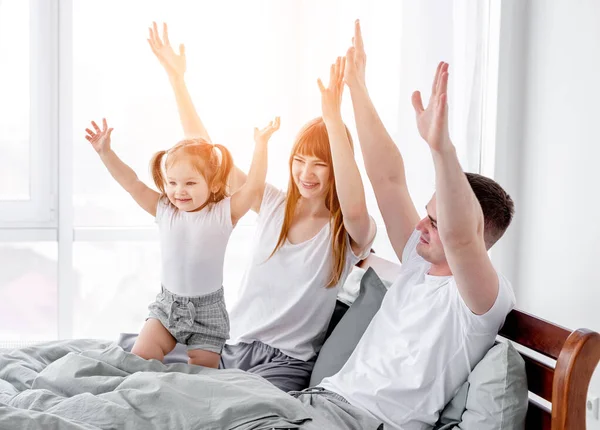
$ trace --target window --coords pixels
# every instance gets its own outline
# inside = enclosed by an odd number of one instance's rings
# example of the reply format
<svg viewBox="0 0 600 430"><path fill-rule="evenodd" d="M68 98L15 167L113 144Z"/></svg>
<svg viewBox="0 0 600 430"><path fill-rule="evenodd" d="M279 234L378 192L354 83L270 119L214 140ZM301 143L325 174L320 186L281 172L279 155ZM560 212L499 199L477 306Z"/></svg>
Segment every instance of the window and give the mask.
<svg viewBox="0 0 600 430"><path fill-rule="evenodd" d="M0 151L4 156L3 168L0 172L0 201L26 201L31 198L30 187L30 130L30 48L29 2L14 0L5 0L0 6L0 56L5 59L10 59L10 67L0 67L0 94L4 94L0 101L0 116L3 120L3 126L0 130Z"/></svg>
<svg viewBox="0 0 600 430"><path fill-rule="evenodd" d="M52 227L55 221L54 200L55 135L56 125L51 113L56 101L55 68L55 45L52 41L50 25L51 17L48 13L49 4L38 1L3 0L0 4L0 56L8 60L0 71L0 116L2 123L0 130L0 151L5 157L0 175L0 227Z"/></svg>
<svg viewBox="0 0 600 430"><path fill-rule="evenodd" d="M436 62L443 59L470 73L454 72L451 93L451 121L463 167L477 171L481 130L481 62L486 62L480 43L465 51L458 49L486 28L485 10L479 6L465 7L464 2L372 2L361 0L343 2L258 0L226 2L135 0L126 1L0 0L0 55L15 61L0 70L0 150L8 159L0 173L0 251L25 262L14 265L19 268L18 282L0 273L0 303L21 304L22 289L40 292L53 305L42 311L39 324L32 327L25 311L12 316L0 337L12 341L43 340L54 336L115 338L119 332L138 331L147 314L147 305L160 289L160 253L154 221L114 182L84 136L90 121L106 117L113 128L112 149L151 186L148 164L153 152L170 147L184 136L167 77L146 44L147 28L153 21L169 23L171 44L185 43L188 62L186 79L195 104L214 141L228 146L238 166L248 169L253 151L253 128L281 115L283 125L270 144L268 181L281 188L287 188L289 152L296 134L304 123L320 114L320 98L316 78L327 78L330 63L350 45L355 17L361 17L368 56L367 79L371 96L383 120L405 157L409 186L417 207L422 209L434 190L431 156L417 133L409 93L420 88L427 99ZM253 239L255 215L250 214L239 222L229 242L224 271L226 303L234 302ZM365 175L348 91L343 104L343 116L354 137L357 161L362 171L369 209L380 231L373 248L384 258L395 259L370 185ZM435 31L423 38L422 28L426 20ZM453 92L470 96L453 98Z"/></svg>

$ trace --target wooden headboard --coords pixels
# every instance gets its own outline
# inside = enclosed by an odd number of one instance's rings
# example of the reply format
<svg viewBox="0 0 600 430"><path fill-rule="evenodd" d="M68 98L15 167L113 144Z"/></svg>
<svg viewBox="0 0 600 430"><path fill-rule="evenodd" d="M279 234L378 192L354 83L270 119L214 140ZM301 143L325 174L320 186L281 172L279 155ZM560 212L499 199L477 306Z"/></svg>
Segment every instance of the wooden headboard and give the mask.
<svg viewBox="0 0 600 430"><path fill-rule="evenodd" d="M499 334L507 339L557 361L554 369L539 359L533 358L526 353L520 353L525 360L529 391L550 402L552 406L550 410L540 403L530 400L527 416L526 430L582 430L586 428L586 399L591 378L600 360L600 334L587 329L569 330L521 311L513 310L508 316Z"/></svg>
<svg viewBox="0 0 600 430"><path fill-rule="evenodd" d="M587 329L569 330L521 311L513 310L507 317L499 335L548 358L557 361L554 369L541 358L536 358L519 348L525 361L529 391L551 403L551 410L540 402L530 400L526 421L526 430L582 430L586 428L586 399L591 378L600 360L600 334ZM359 266L364 268L372 267L382 279L393 281L399 272L401 266L371 253Z"/></svg>

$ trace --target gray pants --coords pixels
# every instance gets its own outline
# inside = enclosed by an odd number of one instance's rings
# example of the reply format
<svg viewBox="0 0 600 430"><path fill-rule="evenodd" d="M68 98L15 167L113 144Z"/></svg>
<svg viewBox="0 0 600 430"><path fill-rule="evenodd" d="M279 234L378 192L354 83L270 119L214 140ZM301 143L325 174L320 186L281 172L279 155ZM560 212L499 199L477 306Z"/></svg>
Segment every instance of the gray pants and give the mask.
<svg viewBox="0 0 600 430"><path fill-rule="evenodd" d="M308 387L316 358L304 361L287 356L278 349L255 340L252 344L242 343L231 345L225 344L221 356L220 369L237 368L261 376L285 392L302 390Z"/></svg>
<svg viewBox="0 0 600 430"><path fill-rule="evenodd" d="M333 429L340 430L384 430L383 424L360 409L352 405L341 396L336 393L326 390L321 387L313 387L302 391L290 392L289 394L299 399L307 408L313 421L301 427L306 429L325 430Z"/></svg>

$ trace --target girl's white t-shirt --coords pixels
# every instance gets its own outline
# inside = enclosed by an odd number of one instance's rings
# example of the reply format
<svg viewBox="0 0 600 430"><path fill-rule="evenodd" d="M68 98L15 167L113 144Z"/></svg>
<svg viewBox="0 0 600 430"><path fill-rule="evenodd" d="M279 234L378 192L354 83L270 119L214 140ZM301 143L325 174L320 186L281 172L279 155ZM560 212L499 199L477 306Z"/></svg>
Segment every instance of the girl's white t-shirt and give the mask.
<svg viewBox="0 0 600 430"><path fill-rule="evenodd" d="M356 256L350 246L350 239L347 234L347 248L344 268L339 283L327 289L332 269L331 223L327 223L315 236L301 243L293 244L287 240L270 259L279 237L284 219L286 193L267 184L257 220L257 225L251 261L244 274L238 298L230 312L231 330L229 344L261 342L278 349L288 356L306 361L314 357L322 345L339 290L354 265L368 255L371 247L365 247L364 255Z"/></svg>
<svg viewBox="0 0 600 430"><path fill-rule="evenodd" d="M226 247L233 228L231 220L230 198L226 198L216 203L211 203L198 212L188 212L179 210L169 202L167 198L161 198L157 206L155 221L159 228L162 267L161 274L162 285L172 293L183 296L197 296L211 293L221 288L223 283L223 266Z"/></svg>

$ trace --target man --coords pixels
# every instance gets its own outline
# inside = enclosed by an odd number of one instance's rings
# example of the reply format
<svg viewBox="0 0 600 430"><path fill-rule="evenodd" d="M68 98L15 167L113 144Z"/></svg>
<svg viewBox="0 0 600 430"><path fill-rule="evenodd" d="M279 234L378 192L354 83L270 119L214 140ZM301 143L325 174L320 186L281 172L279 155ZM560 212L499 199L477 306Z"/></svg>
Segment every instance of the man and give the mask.
<svg viewBox="0 0 600 430"><path fill-rule="evenodd" d="M401 274L388 291L380 308L344 367L335 375L322 381L320 386L295 395L302 401L314 406L316 421L328 417L327 422L340 428L377 428L382 422L386 429L417 430L431 428L437 420L440 412L467 378L468 374L493 344L498 331L515 302L511 286L493 267L486 251L505 233L515 211L512 200L497 183L480 175L463 173L448 132L447 92L448 64L440 63L437 69L428 106L424 109L419 91L412 96L419 132L430 148L435 167L436 191L426 207L427 216L420 220L408 191L402 156L383 125L372 103L365 85L366 58L360 28L357 20L353 45L347 52L345 80L351 94L361 148L368 176L372 184L393 247L402 264Z"/></svg>

